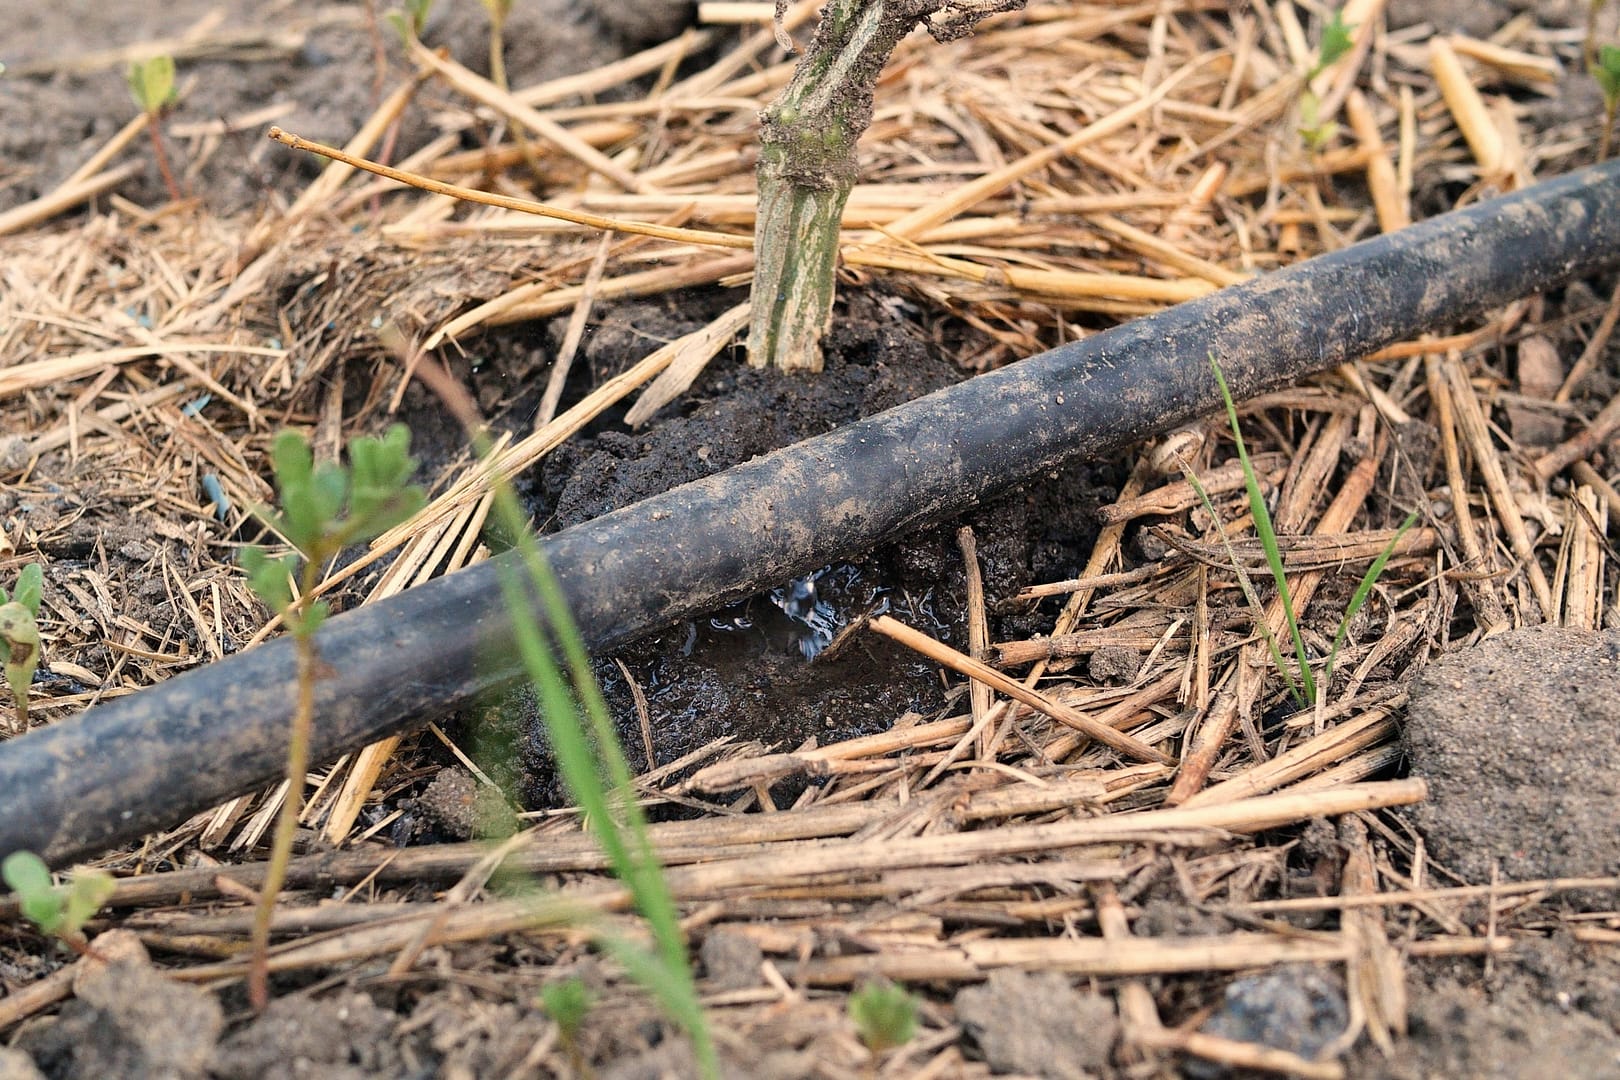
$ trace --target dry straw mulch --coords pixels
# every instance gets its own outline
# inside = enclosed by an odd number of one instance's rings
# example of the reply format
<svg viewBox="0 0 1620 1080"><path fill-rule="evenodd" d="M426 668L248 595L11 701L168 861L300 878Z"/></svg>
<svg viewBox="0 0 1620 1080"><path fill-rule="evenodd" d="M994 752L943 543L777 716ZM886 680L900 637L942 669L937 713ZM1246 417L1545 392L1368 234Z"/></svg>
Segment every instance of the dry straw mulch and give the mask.
<svg viewBox="0 0 1620 1080"><path fill-rule="evenodd" d="M1080 578L1036 586L1013 602L1059 606L1055 632L1031 641L989 642L984 596L974 594L971 657L885 619L859 631L895 635L968 678L952 715L898 718L893 731L825 746L716 745L640 779L647 800L713 806L714 814L654 828L693 934L733 928L764 951L766 979L757 989L711 993L721 1026L742 1033L875 974L943 987L1007 966L1085 974L1118 999L1129 1054L1176 1050L1308 1076L1342 1076L1342 1068L1191 1032L1188 999L1152 979L1315 960L1344 966L1357 1027L1385 1047L1403 1029L1402 966L1410 956L1485 954L1511 947L1511 915L1560 883L1457 886L1384 808L1423 799L1420 780L1391 780L1404 682L1432 651L1521 623L1601 626L1609 609L1607 519L1618 496L1593 466L1620 413L1583 397L1620 309L1620 292L1562 317L1533 297L1451 336L1404 344L1301 388L1244 406L1311 645L1324 654L1353 585L1409 508L1422 508L1350 635L1322 704L1291 712L1219 535L1223 527L1254 580L1266 581L1226 430L1215 422L1139 459ZM262 454L276 429L307 426L325 453L398 408L417 359L494 327L556 316L572 320L536 429L502 449L511 471L529 467L609 406L641 391L644 415L681 392L744 322L736 308L558 412L563 377L594 304L710 284L744 286L751 263L754 115L791 71L767 27L740 34L708 27L591 73L507 92L427 49L347 149L381 156L391 123L433 85L458 104L435 114L443 131L398 167L514 200L541 199L575 221L413 191L340 164L268 220L220 220L187 205L148 210L118 199L139 120L52 195L0 217L0 405L6 415L0 577L33 558L48 566L46 681L33 709L47 723L273 633L232 563L251 506L268 498ZM1508 96L1553 92L1580 41L1517 19L1489 42L1383 30L1380 0L1349 4L1357 46L1316 81L1339 136L1308 157L1295 128L1314 30L1294 4L1154 3L1036 3L946 47L911 39L885 74L845 223L844 288L880 278L917 302L965 368L990 367L1409 221L1416 198L1466 203L1590 156L1596 130L1529 131ZM522 932L563 958L581 946L551 907L483 895L493 864L473 845L393 852L368 841L390 818L356 829L363 809L420 775L391 741L315 774L306 822L345 848L297 864L294 885L342 888L347 904L288 903L277 967L343 972L354 959L389 955L398 974L432 946ZM115 859L127 924L157 947L216 960L173 971L189 980L233 976L257 864L218 871L216 857L251 858L278 800L246 796ZM483 557L484 480L463 460L433 476L434 502L323 587L361 603ZM628 903L572 814L551 812L505 849L512 864L559 880L569 904L615 915ZM1245 929L1206 936L1131 937L1138 899L1165 888ZM1345 857L1310 896L1287 897L1291 827L1334 818ZM947 1012L889 1066L935 1076L970 1069ZM447 903L405 902L411 882L460 880ZM791 806L776 806L771 785L790 776L817 778ZM454 149L475 122L509 136L474 153ZM0 1003L5 1020L45 1006L58 989ZM85 514L111 504L126 526L84 531ZM595 104L593 96L636 80L651 88L629 100ZM1211 521L1180 469L1203 478L1221 520ZM1339 915L1308 932L1284 920L1302 910ZM1490 933L1457 914L1488 895ZM719 46L706 68L687 74L681 58ZM345 407L345 379L371 387L362 405ZM1517 378L1500 372L1505 343L1518 345ZM1284 611L1272 600L1262 617L1282 635ZM603 232L598 218L659 227ZM533 974L490 975L530 991Z"/></svg>

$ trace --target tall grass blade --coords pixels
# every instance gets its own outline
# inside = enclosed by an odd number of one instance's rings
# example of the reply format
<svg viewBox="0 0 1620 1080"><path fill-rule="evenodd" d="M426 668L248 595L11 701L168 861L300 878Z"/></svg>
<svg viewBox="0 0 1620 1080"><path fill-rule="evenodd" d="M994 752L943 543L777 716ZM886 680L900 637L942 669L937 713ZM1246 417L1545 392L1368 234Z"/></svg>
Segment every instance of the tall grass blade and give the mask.
<svg viewBox="0 0 1620 1080"><path fill-rule="evenodd" d="M613 936L602 936L602 945L624 965L628 974L656 996L667 1013L686 1030L704 1076L719 1076L718 1058L697 993L676 908L648 834L645 817L635 799L631 772L589 663L589 656L555 577L539 549L510 488L499 484L494 495L498 519L513 541L525 573L510 569L501 576L503 595L513 626L514 642L535 687L563 781L585 815L617 876L626 884L651 931L657 948L656 956ZM551 642L529 609L530 589L540 600L550 629ZM553 648L553 642L562 653L568 677Z"/></svg>
<svg viewBox="0 0 1620 1080"><path fill-rule="evenodd" d="M1206 511L1214 522L1227 556L1233 567L1241 590L1252 613L1258 630L1268 646L1274 665L1281 674L1294 697L1303 703L1304 699L1299 684L1287 667L1279 645L1265 618L1263 607L1246 570L1239 559L1230 537L1205 488L1190 468L1186 468L1183 475L1199 497Z"/></svg>
<svg viewBox="0 0 1620 1080"><path fill-rule="evenodd" d="M1293 604L1274 526L1257 477L1252 466L1241 432L1235 404L1219 364L1211 353L1210 362L1224 402L1245 479L1245 485L1257 535L1263 549L1283 607L1298 662L1306 702L1315 702L1316 688L1303 638Z"/></svg>

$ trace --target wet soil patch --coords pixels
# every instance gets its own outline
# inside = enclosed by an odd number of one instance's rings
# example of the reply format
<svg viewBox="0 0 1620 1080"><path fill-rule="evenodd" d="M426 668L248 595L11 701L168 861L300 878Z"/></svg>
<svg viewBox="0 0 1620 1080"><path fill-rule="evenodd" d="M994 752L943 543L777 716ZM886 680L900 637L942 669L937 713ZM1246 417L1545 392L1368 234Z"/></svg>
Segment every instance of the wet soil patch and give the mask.
<svg viewBox="0 0 1620 1080"><path fill-rule="evenodd" d="M937 714L953 701L936 666L876 635L839 633L883 611L961 649L966 643L965 569L955 532L964 524L974 529L990 609L1033 581L1077 574L1096 537L1095 507L1112 499L1122 478L1116 465L1078 462L997 498L959 520L942 523L721 610L668 628L597 662L597 672L627 747L644 747L638 690L652 735L654 761L632 750L632 761L651 769L726 736L792 749L810 740L839 739L889 729L899 717ZM827 369L814 377L750 369L737 354L717 359L696 388L638 432L603 421L594 435L566 444L549 459L529 496L537 515L553 528L568 527L940 389L965 376L923 341L921 328L894 313L903 306L874 293L854 295L839 307L826 345ZM732 298L710 290L668 302L621 305L609 311L581 354L594 379L606 377L644 356L654 344L697 328ZM548 744L528 690L508 695L500 710L517 727L525 801L536 806L556 800ZM1050 627L1051 615L1014 613L1019 634Z"/></svg>

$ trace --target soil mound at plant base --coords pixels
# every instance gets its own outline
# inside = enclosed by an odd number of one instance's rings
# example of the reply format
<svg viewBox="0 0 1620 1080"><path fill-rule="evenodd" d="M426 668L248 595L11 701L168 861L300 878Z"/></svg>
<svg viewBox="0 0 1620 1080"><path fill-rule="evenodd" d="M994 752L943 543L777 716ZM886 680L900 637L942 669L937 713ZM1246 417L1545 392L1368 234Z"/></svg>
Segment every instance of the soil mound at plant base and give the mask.
<svg viewBox="0 0 1620 1080"><path fill-rule="evenodd" d="M1405 739L1413 773L1429 781L1431 797L1412 814L1437 861L1475 883L1490 882L1494 864L1502 881L1620 874L1620 834L1613 826L1620 809L1620 633L1584 631L1545 626L1506 633L1435 662L1414 682Z"/></svg>

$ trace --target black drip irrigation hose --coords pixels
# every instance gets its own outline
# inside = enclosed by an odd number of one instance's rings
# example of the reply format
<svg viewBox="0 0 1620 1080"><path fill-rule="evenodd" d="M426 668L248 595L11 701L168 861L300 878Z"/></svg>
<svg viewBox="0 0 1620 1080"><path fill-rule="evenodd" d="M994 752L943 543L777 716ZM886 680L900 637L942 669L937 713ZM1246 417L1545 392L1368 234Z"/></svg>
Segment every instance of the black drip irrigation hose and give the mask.
<svg viewBox="0 0 1620 1080"><path fill-rule="evenodd" d="M1113 452L1211 411L1220 403L1208 358L1217 357L1236 396L1248 397L1558 284L1620 265L1620 161L1587 169L1316 258L1036 356L550 536L542 542L589 646L604 649L872 547L906 529L943 519L1066 459ZM13 740L0 749L0 853L28 848L57 866L140 837L279 777L295 692L292 643L279 639ZM324 760L450 712L518 673L494 560L328 620L318 636L327 671L318 684L313 760Z"/></svg>

